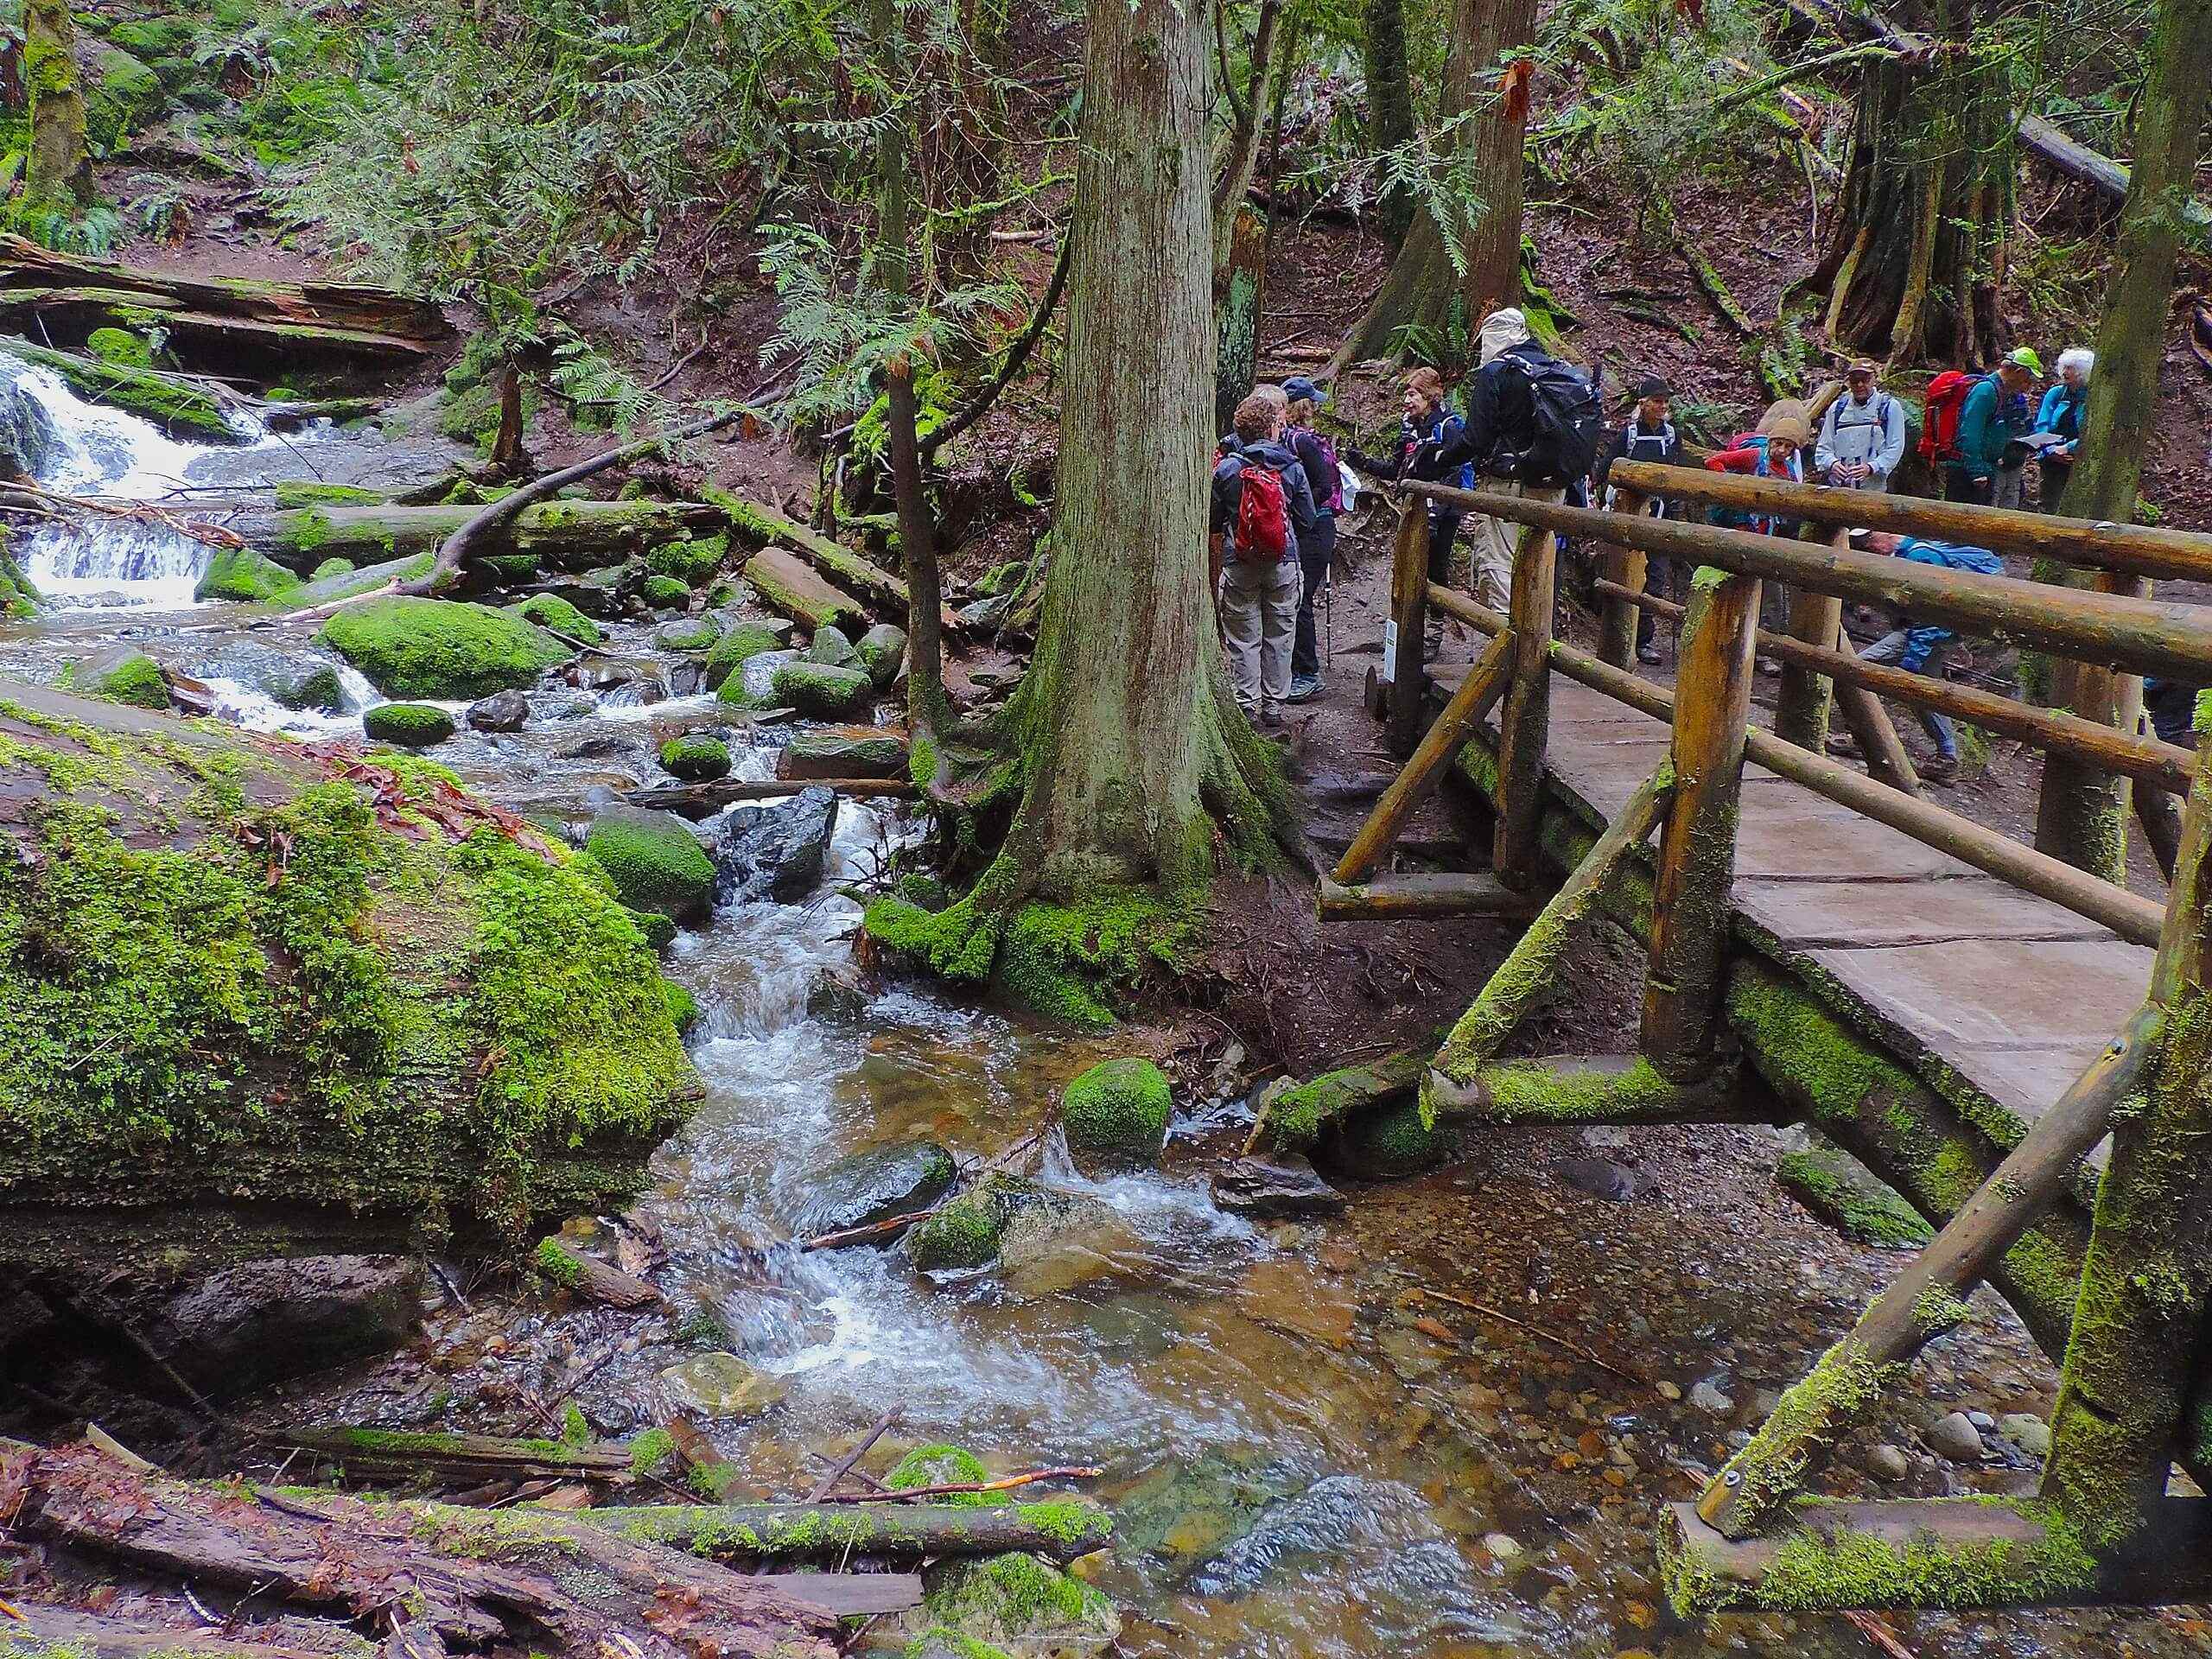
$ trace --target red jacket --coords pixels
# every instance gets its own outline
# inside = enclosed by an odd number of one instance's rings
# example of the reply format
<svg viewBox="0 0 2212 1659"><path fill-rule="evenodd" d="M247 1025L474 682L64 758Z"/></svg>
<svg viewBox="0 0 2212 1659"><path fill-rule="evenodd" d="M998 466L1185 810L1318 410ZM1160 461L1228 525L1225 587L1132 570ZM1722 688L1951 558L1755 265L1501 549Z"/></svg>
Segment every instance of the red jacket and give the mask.
<svg viewBox="0 0 2212 1659"><path fill-rule="evenodd" d="M1705 464L1708 470L1802 481L1802 449L1794 452L1788 469L1778 473L1770 469L1764 438L1709 455ZM1715 509L1715 520L1726 525L1787 537L1795 534L1795 522L1764 515L1728 513Z"/></svg>

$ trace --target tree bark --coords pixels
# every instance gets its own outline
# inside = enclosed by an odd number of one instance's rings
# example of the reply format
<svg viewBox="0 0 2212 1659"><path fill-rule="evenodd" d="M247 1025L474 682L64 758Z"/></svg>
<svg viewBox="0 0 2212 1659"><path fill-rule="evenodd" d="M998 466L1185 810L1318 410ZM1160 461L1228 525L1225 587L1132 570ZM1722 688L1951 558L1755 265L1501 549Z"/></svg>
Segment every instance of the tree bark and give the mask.
<svg viewBox="0 0 2212 1659"><path fill-rule="evenodd" d="M2164 0L2149 59L2152 67L2138 114L2134 159L2120 229L2118 270L2096 340L2097 359L2084 417L2082 454L2066 488L2069 516L2125 524L2134 518L2143 454L2153 425L2166 320L2212 84L2212 0ZM2054 754L2046 764L2038 804L2036 846L2050 855L2124 884L2131 782ZM2083 718L2132 733L2141 708L2141 680L2104 666L2059 658L2051 664L2051 702ZM2147 580L2111 573L2071 576L2074 585L2141 596L2150 592Z"/></svg>
<svg viewBox="0 0 2212 1659"><path fill-rule="evenodd" d="M94 194L86 143L86 108L75 54L76 30L70 8L63 0L28 0L24 9L24 65L29 95L31 137L25 175L26 204L76 207L92 202Z"/></svg>
<svg viewBox="0 0 2212 1659"><path fill-rule="evenodd" d="M1828 250L1809 285L1829 295L1827 328L1835 344L1857 351L1885 353L1894 365L1930 361L1985 366L2000 355L2011 339L1998 298L2004 242L2015 200L2012 127L2004 65L1978 62L1968 48L1985 0L1929 0L1908 12L1908 24L1925 34L1902 36L1906 54L1870 64L1866 70L1842 195Z"/></svg>
<svg viewBox="0 0 2212 1659"><path fill-rule="evenodd" d="M1295 39L1295 29L1284 37L1284 51L1279 54L1275 48L1282 0L1261 0L1250 52L1250 74L1242 99L1234 105L1235 116L1224 142L1223 158L1211 197L1214 257L1217 270L1229 264L1239 213L1243 207L1262 149L1267 112L1274 105L1275 83L1287 73L1288 49Z"/></svg>
<svg viewBox="0 0 2212 1659"><path fill-rule="evenodd" d="M1332 365L1333 372L1365 359L1391 354L1410 327L1426 349L1454 361L1472 356L1474 334L1487 311L1520 298L1526 104L1501 93L1464 126L1459 143L1473 146L1474 183L1483 197L1484 209L1456 270L1442 230L1431 213L1417 213L1376 299L1342 344ZM1487 92L1499 78L1503 54L1535 39L1535 0L1457 0L1452 42L1440 97L1440 114L1447 118L1478 108L1478 86Z"/></svg>
<svg viewBox="0 0 2212 1659"><path fill-rule="evenodd" d="M1370 148L1379 155L1399 149L1412 141L1415 130L1408 63L1404 0L1366 0L1363 10L1363 61L1368 102ZM1402 237L1410 226L1414 207L1402 192L1386 192L1378 204L1384 234L1394 239Z"/></svg>

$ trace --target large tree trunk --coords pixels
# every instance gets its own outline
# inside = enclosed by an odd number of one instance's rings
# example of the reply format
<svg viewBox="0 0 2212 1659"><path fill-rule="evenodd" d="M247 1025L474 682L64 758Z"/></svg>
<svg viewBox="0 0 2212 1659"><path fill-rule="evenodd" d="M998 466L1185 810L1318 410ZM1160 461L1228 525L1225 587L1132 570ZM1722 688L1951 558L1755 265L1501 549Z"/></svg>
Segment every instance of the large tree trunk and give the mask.
<svg viewBox="0 0 2212 1659"><path fill-rule="evenodd" d="M1473 185L1483 199L1483 213L1461 248L1462 259L1456 271L1443 231L1432 213L1417 213L1376 298L1342 345L1331 366L1335 372L1366 358L1404 354L1408 330L1422 353L1456 361L1471 353L1474 334L1487 311L1519 298L1527 99L1509 95L1501 60L1507 51L1534 41L1535 0L1457 0L1452 44L1439 100L1444 118L1478 109L1459 142L1472 145Z"/></svg>
<svg viewBox="0 0 2212 1659"><path fill-rule="evenodd" d="M2084 416L2082 453L2066 489L2069 516L2125 524L2134 517L2144 450L2152 428L2170 296L2212 86L2212 0L2163 0L2135 132L2134 162L2120 224L2118 268L2096 341L2096 362ZM2045 853L2124 883L2131 782L2053 755L2047 759L2038 806L2036 846ZM2052 664L2052 702L2082 716L2133 730L2142 705L2140 678L2063 658ZM2072 580L2107 591L2148 594L2148 582L2110 574L2093 577L2082 573Z"/></svg>
<svg viewBox="0 0 2212 1659"><path fill-rule="evenodd" d="M1367 0L1363 9L1363 63L1368 104L1370 148L1379 155L1399 149L1412 141L1415 130L1408 61L1404 0ZM1410 226L1414 204L1401 192L1387 193L1379 202L1380 218L1387 235L1402 238Z"/></svg>
<svg viewBox="0 0 2212 1659"><path fill-rule="evenodd" d="M94 194L86 143L85 104L75 54L76 32L70 9L62 0L28 0L24 10L24 62L30 103L31 141L26 164L25 198L28 204L72 207L90 203Z"/></svg>
<svg viewBox="0 0 2212 1659"><path fill-rule="evenodd" d="M1905 13L1916 53L1871 64L1865 74L1840 206L1827 251L1811 283L1830 296L1827 322L1833 342L1855 352L1886 353L1891 363L1986 365L2010 343L1999 302L2005 232L2012 216L2016 186L2009 90L2002 61L1978 62L1968 48L1983 0L1925 0Z"/></svg>

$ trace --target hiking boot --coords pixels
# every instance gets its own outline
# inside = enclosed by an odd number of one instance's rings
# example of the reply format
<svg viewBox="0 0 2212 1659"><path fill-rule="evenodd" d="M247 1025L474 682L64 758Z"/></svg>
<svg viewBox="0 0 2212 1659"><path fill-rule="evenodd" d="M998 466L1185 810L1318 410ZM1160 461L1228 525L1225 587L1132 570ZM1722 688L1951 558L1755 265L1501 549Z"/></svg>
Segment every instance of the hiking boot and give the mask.
<svg viewBox="0 0 2212 1659"><path fill-rule="evenodd" d="M1957 779L1959 762L1955 754L1939 754L1917 768L1920 779L1924 783L1947 786L1955 785Z"/></svg>
<svg viewBox="0 0 2212 1659"><path fill-rule="evenodd" d="M1662 662L1662 654L1654 644L1647 643L1637 646L1637 654L1638 661L1645 664L1656 665Z"/></svg>
<svg viewBox="0 0 2212 1659"><path fill-rule="evenodd" d="M1295 675L1292 680L1285 701L1294 704L1307 702L1321 695L1324 684L1319 675Z"/></svg>

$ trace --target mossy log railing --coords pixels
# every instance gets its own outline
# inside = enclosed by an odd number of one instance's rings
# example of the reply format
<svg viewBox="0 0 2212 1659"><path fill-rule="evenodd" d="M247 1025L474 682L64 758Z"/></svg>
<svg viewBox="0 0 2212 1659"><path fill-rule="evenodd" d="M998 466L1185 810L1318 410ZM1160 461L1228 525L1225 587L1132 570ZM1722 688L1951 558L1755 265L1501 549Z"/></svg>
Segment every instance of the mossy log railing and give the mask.
<svg viewBox="0 0 2212 1659"><path fill-rule="evenodd" d="M1622 855L1643 838L1661 779L1652 779L1596 841L1577 847L1562 896L1484 991L1420 1084L1423 1122L1446 1113L1489 1122L1719 1121L1741 1111L1718 1036L1761 991L1751 963L1729 961L1738 794L1746 759L2137 941L2158 945L2146 999L2125 1030L2025 1135L1953 1159L1986 1178L1941 1193L1906 1179L1906 1196L1946 1221L1942 1234L1671 1526L1667 1575L1677 1609L2012 1605L2052 1601L2169 1599L2206 1576L2177 1573L2176 1536L2202 1541L2206 1510L2165 1496L2174 1461L2204 1468L2200 1425L2212 1306L2212 747L2183 765L2161 746L2031 709L2003 715L2017 735L2189 791L2169 904L2162 908L1747 723L1758 582L1788 582L1810 637L1791 642L1792 667L1871 701L1878 690L1928 707L1955 701L1946 687L1917 696L1835 650L1834 609L1808 598L1858 599L2116 668L2212 680L2212 610L1919 566L1763 536L1431 486L1411 486L1393 574L1390 711L1394 740L1410 735L1427 688L1410 648L1432 608L1462 618L1496 640L1484 663L1514 664L1487 790L1498 810L1497 865L1532 865L1546 818L1526 779L1541 769L1552 669L1669 723L1665 815L1645 925L1651 953L1638 1055L1497 1062L1494 1056L1558 958L1560 932L1627 875ZM1985 1278L2013 1300L2039 1338L2064 1355L2052 1451L2039 1497L2012 1505L1830 1504L1796 1497L1838 1435L1868 1413L1923 1345L1955 1325ZM1549 637L1551 531L1587 535L1629 552L1676 556L1696 566L1673 695ZM1889 499L1765 485L1727 499L1840 527L1875 521L1915 533L1961 535L2107 569L2114 559L2212 575L2212 540L1999 514L1939 525ZM1510 620L1428 582L1416 565L1429 501L1523 526ZM1952 1102L1920 1114L1910 1093L1859 1102L1843 1143L1890 1168L1885 1135L1946 1137ZM1792 1043L1748 1041L1746 1052L1789 1105L1814 1106L1823 1085L1792 1077ZM1628 655L1638 594L1619 556L1606 588L1606 648ZM2080 1203L2082 1158L2108 1130L2115 1147L2083 1236ZM1827 687L1799 685L1791 725L1801 738L1825 730ZM1456 698L1420 754L1454 740L1487 685ZM1622 481L1633 491L1674 494L1667 470L1641 467ZM2212 694L2198 723L2212 746Z"/></svg>

